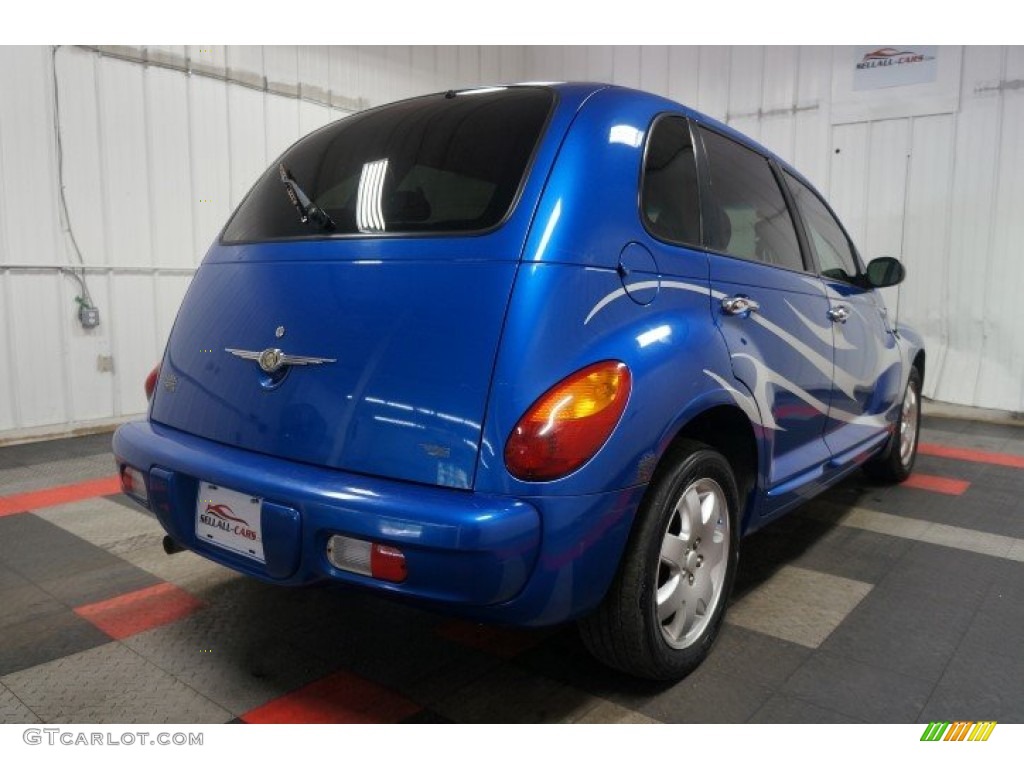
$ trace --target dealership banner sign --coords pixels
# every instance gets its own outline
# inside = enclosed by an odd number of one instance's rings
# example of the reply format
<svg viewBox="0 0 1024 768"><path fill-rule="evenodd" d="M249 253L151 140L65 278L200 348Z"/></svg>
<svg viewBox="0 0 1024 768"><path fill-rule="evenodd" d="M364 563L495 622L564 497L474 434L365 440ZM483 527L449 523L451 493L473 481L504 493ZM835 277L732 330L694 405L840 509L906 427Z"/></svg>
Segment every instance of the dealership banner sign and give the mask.
<svg viewBox="0 0 1024 768"><path fill-rule="evenodd" d="M878 47L858 47L854 58L853 91L864 91L884 88L932 83L936 80L938 69L938 46L908 46Z"/></svg>

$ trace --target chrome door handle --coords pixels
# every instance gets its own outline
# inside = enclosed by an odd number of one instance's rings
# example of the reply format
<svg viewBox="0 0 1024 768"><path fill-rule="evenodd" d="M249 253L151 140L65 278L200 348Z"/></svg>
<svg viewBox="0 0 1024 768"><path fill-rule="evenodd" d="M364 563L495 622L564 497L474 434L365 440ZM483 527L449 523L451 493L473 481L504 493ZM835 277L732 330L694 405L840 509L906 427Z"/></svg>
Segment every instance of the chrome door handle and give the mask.
<svg viewBox="0 0 1024 768"><path fill-rule="evenodd" d="M850 311L845 305L838 305L828 310L827 315L830 320L834 322L845 323L850 316Z"/></svg>
<svg viewBox="0 0 1024 768"><path fill-rule="evenodd" d="M722 310L727 314L732 315L745 315L760 309L760 304L749 297L741 295L723 298L721 301Z"/></svg>

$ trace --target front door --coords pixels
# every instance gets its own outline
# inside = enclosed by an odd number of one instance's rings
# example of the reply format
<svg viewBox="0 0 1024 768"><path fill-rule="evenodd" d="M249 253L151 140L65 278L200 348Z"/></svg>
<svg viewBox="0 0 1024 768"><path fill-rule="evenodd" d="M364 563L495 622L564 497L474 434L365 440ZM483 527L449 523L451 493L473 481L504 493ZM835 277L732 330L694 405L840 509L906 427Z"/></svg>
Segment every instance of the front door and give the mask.
<svg viewBox="0 0 1024 768"><path fill-rule="evenodd" d="M858 277L863 271L848 237L830 210L811 189L789 174L784 174L820 269L821 281L828 297L828 316L834 331L834 364L833 387L825 440L832 453L845 463L851 453L871 448L886 436L893 407L900 397L901 363L895 337L890 328L885 305L877 291L865 287Z"/></svg>

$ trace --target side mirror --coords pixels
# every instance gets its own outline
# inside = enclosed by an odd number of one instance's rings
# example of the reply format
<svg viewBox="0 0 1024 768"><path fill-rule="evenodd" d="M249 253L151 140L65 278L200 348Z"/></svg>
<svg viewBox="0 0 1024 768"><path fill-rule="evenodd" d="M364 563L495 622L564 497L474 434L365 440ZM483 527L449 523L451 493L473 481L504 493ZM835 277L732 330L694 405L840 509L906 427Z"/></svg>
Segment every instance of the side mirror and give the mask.
<svg viewBox="0 0 1024 768"><path fill-rule="evenodd" d="M866 267L866 283L873 288L884 288L894 286L902 282L906 275L906 271L901 262L893 257L884 256L873 259Z"/></svg>

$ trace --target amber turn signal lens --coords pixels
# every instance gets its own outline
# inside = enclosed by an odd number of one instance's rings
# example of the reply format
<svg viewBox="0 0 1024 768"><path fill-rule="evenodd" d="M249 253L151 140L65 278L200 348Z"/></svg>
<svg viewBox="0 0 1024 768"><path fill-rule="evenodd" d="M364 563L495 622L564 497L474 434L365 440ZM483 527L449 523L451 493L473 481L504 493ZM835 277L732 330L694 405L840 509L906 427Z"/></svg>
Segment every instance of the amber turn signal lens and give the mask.
<svg viewBox="0 0 1024 768"><path fill-rule="evenodd" d="M539 398L521 418L507 440L504 456L508 471L518 479L530 481L546 481L565 476L589 461L607 440L622 415L630 393L631 381L629 370L623 362L603 361L584 368L564 379Z"/></svg>

